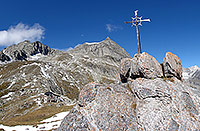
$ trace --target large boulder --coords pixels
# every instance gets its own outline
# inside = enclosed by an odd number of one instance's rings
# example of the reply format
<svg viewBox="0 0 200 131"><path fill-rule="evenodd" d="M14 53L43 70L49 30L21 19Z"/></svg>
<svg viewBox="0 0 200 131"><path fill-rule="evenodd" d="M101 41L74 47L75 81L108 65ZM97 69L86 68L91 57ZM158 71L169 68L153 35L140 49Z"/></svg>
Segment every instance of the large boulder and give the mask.
<svg viewBox="0 0 200 131"><path fill-rule="evenodd" d="M77 130L83 130L87 131L94 130L129 130L133 131L140 130L145 130L149 131L156 130L200 130L200 118L199 113L200 109L199 96L197 90L187 86L183 84L183 82L174 77L169 80L163 80L162 78L150 79L140 78L120 84L101 85L96 83L91 83L87 85L82 89L80 93L78 102L64 119L57 131L70 130L74 131Z"/></svg>
<svg viewBox="0 0 200 131"><path fill-rule="evenodd" d="M181 61L179 57L170 52L167 52L163 61L163 70L165 77L176 77L180 80L182 80L182 65Z"/></svg>
<svg viewBox="0 0 200 131"><path fill-rule="evenodd" d="M130 72L132 67L133 59L131 58L123 58L121 61L119 75L120 73L120 78L123 83L127 82L127 80L130 76Z"/></svg>
<svg viewBox="0 0 200 131"><path fill-rule="evenodd" d="M136 115L136 100L134 96L129 90L124 87L122 89L120 85L111 85L105 86L98 84L94 83L90 83L85 86L80 93L79 98L78 104L74 106L70 113L66 116L57 131L70 130L74 131L81 130L87 131L91 130L96 131L100 130L104 131L109 130L138 130L138 127Z"/></svg>
<svg viewBox="0 0 200 131"><path fill-rule="evenodd" d="M122 59L120 67L120 74L121 80L123 83L126 82L129 77L133 79L141 77L141 78L145 78L149 79L153 78L162 77L163 75L162 68L161 66L156 59L152 56L145 52L141 54L137 54L132 58L126 58Z"/></svg>

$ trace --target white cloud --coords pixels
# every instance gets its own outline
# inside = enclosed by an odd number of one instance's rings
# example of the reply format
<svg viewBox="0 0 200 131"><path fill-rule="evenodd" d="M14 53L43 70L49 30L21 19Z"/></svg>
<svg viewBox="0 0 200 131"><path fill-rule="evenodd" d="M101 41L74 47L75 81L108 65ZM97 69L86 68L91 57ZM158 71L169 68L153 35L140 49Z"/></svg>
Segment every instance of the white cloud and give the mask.
<svg viewBox="0 0 200 131"><path fill-rule="evenodd" d="M43 38L45 29L40 25L38 24L37 23L32 26L31 27L22 23L20 23L15 26L10 26L8 30L6 30L0 31L0 46L8 46L14 44L16 44L25 40L33 41L40 40Z"/></svg>
<svg viewBox="0 0 200 131"><path fill-rule="evenodd" d="M110 24L106 24L106 30L109 32L115 31L119 29L124 29L120 26L118 26Z"/></svg>

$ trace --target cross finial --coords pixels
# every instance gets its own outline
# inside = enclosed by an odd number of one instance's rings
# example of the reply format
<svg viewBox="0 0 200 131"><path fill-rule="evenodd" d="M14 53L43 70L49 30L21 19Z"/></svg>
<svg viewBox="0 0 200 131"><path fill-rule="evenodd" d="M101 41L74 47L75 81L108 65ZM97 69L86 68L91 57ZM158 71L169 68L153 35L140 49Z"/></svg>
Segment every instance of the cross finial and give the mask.
<svg viewBox="0 0 200 131"><path fill-rule="evenodd" d="M136 11L133 13L135 13L135 17L131 17L132 19L132 21L125 22L125 24L130 23L133 25L131 26L136 26L137 35L137 39L138 53L139 54L142 52L141 49L140 39L139 34L139 30L138 25L142 26L142 22L147 21L145 22L150 22L150 19L142 19L142 15L141 17L136 16L138 15L138 10L134 10Z"/></svg>
<svg viewBox="0 0 200 131"><path fill-rule="evenodd" d="M135 10L135 15L137 18L137 14L138 10Z"/></svg>

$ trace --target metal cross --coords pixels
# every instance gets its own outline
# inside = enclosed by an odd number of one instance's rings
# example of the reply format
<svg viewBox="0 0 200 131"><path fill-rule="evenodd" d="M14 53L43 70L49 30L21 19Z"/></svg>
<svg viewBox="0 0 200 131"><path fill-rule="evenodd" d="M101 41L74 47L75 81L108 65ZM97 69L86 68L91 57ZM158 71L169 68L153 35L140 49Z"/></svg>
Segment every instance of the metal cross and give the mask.
<svg viewBox="0 0 200 131"><path fill-rule="evenodd" d="M132 21L125 22L125 24L130 23L132 23L132 27L135 26L136 26L137 37L137 41L138 53L139 55L142 51L141 50L140 38L138 25L142 26L142 22L145 21L150 22L150 19L142 19L142 16L140 17L137 16L138 9L137 11L136 9L135 13L135 17L131 17L132 19Z"/></svg>

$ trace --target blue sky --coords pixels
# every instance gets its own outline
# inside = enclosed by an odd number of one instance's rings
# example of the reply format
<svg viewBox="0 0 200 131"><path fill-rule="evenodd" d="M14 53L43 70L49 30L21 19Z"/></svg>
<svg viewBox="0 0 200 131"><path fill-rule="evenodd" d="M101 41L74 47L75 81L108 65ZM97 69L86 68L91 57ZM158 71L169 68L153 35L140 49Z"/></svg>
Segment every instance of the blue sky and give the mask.
<svg viewBox="0 0 200 131"><path fill-rule="evenodd" d="M200 1L196 0L127 0L1 0L0 17L0 50L18 40L29 38L31 41L38 40L52 48L61 49L65 49L87 42L99 41L103 40L108 36L122 47L132 56L137 52L135 27L134 29L129 25L124 24L124 21L129 21L134 14L135 9L139 9L138 15L144 18L150 18L152 22L144 22L140 28L141 38L142 50L153 56L161 63L165 55L165 53L169 51L177 55L181 58L183 66L186 67L196 65L200 67L200 14ZM3 34L8 32L10 33L10 37L3 39ZM108 31L108 26L110 27Z"/></svg>

